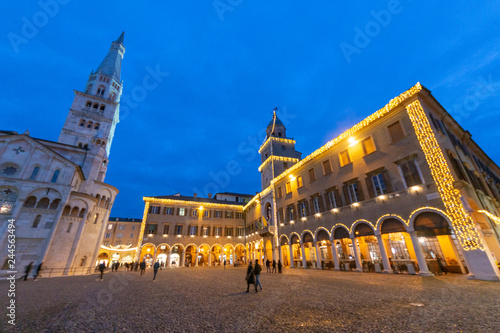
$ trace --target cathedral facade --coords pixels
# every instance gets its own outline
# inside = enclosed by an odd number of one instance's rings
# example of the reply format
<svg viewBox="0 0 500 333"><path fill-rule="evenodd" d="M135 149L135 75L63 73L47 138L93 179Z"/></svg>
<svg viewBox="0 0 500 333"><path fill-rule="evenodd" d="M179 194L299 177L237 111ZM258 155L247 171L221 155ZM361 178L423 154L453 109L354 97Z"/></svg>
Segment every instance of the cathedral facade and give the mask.
<svg viewBox="0 0 500 333"><path fill-rule="evenodd" d="M13 258L18 271L31 262L35 264L43 262L44 270L53 275L84 274L93 270L110 212L118 190L114 187L104 182L115 128L119 121L119 103L122 92L121 63L125 51L123 33L112 43L108 53L96 71L92 71L83 90L76 90L74 99L57 142L31 137L28 132L23 134L7 131L0 131L0 231L0 258L3 271L12 270ZM13 223L15 230L15 256L7 251L9 223Z"/></svg>

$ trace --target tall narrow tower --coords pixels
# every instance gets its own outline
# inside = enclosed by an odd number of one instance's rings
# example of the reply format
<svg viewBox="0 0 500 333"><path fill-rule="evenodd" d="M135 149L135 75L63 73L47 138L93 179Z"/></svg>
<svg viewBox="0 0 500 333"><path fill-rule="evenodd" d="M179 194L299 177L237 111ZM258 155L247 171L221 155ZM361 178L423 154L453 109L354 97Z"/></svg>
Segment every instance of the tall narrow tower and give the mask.
<svg viewBox="0 0 500 333"><path fill-rule="evenodd" d="M270 185L271 180L299 161L301 158L301 153L295 150L295 139L286 137L286 128L276 114L278 108L273 108L273 118L268 125L266 131L267 134L264 142L259 149L262 164L259 168L261 175L262 190L266 188Z"/></svg>
<svg viewBox="0 0 500 333"><path fill-rule="evenodd" d="M106 153L104 157L108 159L116 125L119 121L119 103L122 92L121 69L121 63L125 52L125 48L123 44L124 38L124 33L122 32L118 39L112 43L108 53L95 72L93 70L88 79L84 92L75 90L75 97L59 137L58 142L90 149L102 147Z"/></svg>

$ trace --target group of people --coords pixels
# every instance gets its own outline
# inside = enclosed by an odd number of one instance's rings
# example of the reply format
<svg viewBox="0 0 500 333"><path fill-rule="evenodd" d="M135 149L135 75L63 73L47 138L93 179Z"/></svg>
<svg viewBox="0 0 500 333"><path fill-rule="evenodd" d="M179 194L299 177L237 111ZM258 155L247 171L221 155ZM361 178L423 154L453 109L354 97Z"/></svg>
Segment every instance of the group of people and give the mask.
<svg viewBox="0 0 500 333"><path fill-rule="evenodd" d="M21 278L25 281L27 281L29 274L31 271L33 267L34 262L30 262L25 268L25 275ZM42 270L42 266L43 262L39 262L41 263L37 266L33 275L33 280L36 281L37 277L39 277Z"/></svg>
<svg viewBox="0 0 500 333"><path fill-rule="evenodd" d="M141 263L137 262L128 264L127 262L125 265L127 270L131 270L137 271L140 267L140 276L145 275L146 265L147 267L146 262L144 259ZM98 269L100 273L100 277L97 280L103 281L103 275L106 268L106 263L102 262L98 265ZM153 281L155 281L157 273L160 267L160 262L157 261L153 266L154 275L153 277ZM112 272L117 271L120 264L121 263L117 262L111 264Z"/></svg>
<svg viewBox="0 0 500 333"><path fill-rule="evenodd" d="M279 259L277 264L275 260L274 260L271 262L268 258L266 261L267 273L276 273L276 266L278 269L278 273L282 273L282 268L283 266L280 260Z"/></svg>

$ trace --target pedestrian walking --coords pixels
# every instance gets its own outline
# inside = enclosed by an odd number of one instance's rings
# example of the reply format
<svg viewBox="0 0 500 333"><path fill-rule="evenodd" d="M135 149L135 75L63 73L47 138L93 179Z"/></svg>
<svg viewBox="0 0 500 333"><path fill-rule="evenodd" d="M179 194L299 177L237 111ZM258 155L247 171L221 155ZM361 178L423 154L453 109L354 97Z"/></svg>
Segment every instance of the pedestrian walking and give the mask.
<svg viewBox="0 0 500 333"><path fill-rule="evenodd" d="M25 274L23 279L25 282L28 278L28 276L32 268L33 264L33 262L30 262L25 268Z"/></svg>
<svg viewBox="0 0 500 333"><path fill-rule="evenodd" d="M272 265L272 273L277 273L276 268L276 262L277 261L273 260Z"/></svg>
<svg viewBox="0 0 500 333"><path fill-rule="evenodd" d="M249 292L250 284L253 284L255 287L255 292L258 292L257 287L255 283L255 276L254 269L252 265L252 264L251 260L247 269L246 279L247 283L247 293Z"/></svg>
<svg viewBox="0 0 500 333"><path fill-rule="evenodd" d="M117 273L119 266L120 268L120 263L118 262L116 262L115 265L115 270Z"/></svg>
<svg viewBox="0 0 500 333"><path fill-rule="evenodd" d="M266 263L266 270L267 268L266 272L269 273L271 272L270 263L271 263L269 259L267 259L265 265Z"/></svg>
<svg viewBox="0 0 500 333"><path fill-rule="evenodd" d="M146 264L145 260L143 260L140 264L140 275L143 276L141 275L145 274Z"/></svg>
<svg viewBox="0 0 500 333"><path fill-rule="evenodd" d="M103 274L106 266L103 261L99 266L100 276L100 281L103 281Z"/></svg>
<svg viewBox="0 0 500 333"><path fill-rule="evenodd" d="M262 289L262 287L260 281L260 274L262 269L260 265L258 263L258 259L256 259L255 262L254 273L255 271L255 284L256 290L258 285L259 286L261 291Z"/></svg>
<svg viewBox="0 0 500 333"><path fill-rule="evenodd" d="M158 272L158 270L160 266L159 262L157 261L154 265L153 267L154 271L153 283L154 281L155 283L155 279Z"/></svg>
<svg viewBox="0 0 500 333"><path fill-rule="evenodd" d="M36 281L37 277L41 276L40 275L41 269L42 271L42 266L43 262L40 262L40 263L35 270L35 272L33 276L33 280Z"/></svg>
<svg viewBox="0 0 500 333"><path fill-rule="evenodd" d="M223 265L224 265L224 269L226 269L226 260L224 260Z"/></svg>
<svg viewBox="0 0 500 333"><path fill-rule="evenodd" d="M113 263L111 264L112 272L114 272L115 268L115 263Z"/></svg>
<svg viewBox="0 0 500 333"><path fill-rule="evenodd" d="M278 265L277 263L278 267L278 273L282 273L282 264L280 260L278 260Z"/></svg>

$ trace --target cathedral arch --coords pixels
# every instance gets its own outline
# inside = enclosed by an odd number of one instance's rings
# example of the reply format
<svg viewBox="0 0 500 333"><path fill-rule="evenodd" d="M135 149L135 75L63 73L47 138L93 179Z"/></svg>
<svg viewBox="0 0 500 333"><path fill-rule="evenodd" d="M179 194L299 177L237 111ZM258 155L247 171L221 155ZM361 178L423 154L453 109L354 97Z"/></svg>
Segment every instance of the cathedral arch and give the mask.
<svg viewBox="0 0 500 333"><path fill-rule="evenodd" d="M79 124L80 127L84 127L86 123L86 120L84 119L80 119Z"/></svg>
<svg viewBox="0 0 500 333"><path fill-rule="evenodd" d="M39 200L36 206L37 209L47 209L49 206L50 202L49 198L45 197L43 197L43 198Z"/></svg>
<svg viewBox="0 0 500 333"><path fill-rule="evenodd" d="M23 207L28 208L34 208L36 206L37 198L34 196L29 196L25 201Z"/></svg>

